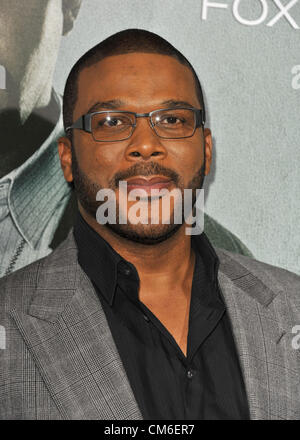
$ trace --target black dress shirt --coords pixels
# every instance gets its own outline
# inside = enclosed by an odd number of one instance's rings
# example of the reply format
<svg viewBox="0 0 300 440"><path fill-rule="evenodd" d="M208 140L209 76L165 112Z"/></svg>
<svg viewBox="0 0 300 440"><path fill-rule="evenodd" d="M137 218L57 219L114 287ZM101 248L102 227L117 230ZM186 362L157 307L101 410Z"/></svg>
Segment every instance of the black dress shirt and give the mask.
<svg viewBox="0 0 300 440"><path fill-rule="evenodd" d="M94 231L78 213L74 228L74 234L78 248L78 257L79 263L93 283L106 316L110 329L135 397L144 419L168 420L249 419L249 411L245 388L229 320L224 302L220 293L217 280L218 257L204 234L192 236L192 245L195 252L195 266L192 285L188 334L187 357L181 350L174 338L159 320L139 299L139 277L135 266L121 257L101 236Z"/></svg>

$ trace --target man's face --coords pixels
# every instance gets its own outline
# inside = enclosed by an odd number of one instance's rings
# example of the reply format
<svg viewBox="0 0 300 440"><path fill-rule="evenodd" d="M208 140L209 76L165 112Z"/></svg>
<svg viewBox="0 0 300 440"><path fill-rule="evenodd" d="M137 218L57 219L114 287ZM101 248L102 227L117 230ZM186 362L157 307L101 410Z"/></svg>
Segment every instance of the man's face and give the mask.
<svg viewBox="0 0 300 440"><path fill-rule="evenodd" d="M211 135L209 129L197 128L193 136L185 139L163 139L158 137L150 126L148 118L138 118L136 128L129 139L118 142L95 142L91 134L80 130L73 130L73 147L76 157L73 156L72 173L65 170L68 181L73 178L80 205L88 215L94 217L99 204L96 200L96 193L103 188L109 188L115 191L117 203L117 224L108 226L117 233L130 239L145 243L157 243L167 238L182 226L174 223L173 214L177 201L171 198L170 224L162 224L161 215L158 224L122 224L118 224L118 215L125 206L120 203L119 181L127 180L128 190L135 189L139 186L132 180L138 178L162 177L167 180L163 186L170 191L176 187L183 193L184 188L201 188L204 176L209 170L211 155ZM134 53L109 57L82 71L78 81L78 97L73 116L74 121L93 107L93 111L112 109L125 110L141 113L146 113L153 110L172 107L181 102L183 106L200 108L195 89L195 84L192 72L172 57L155 54ZM204 163L204 147L206 154L206 163ZM132 205L128 202L127 213Z"/></svg>
<svg viewBox="0 0 300 440"><path fill-rule="evenodd" d="M0 90L0 110L4 108L20 108L21 117L24 121L35 107L47 105L50 98L52 83L52 78L63 29L63 17L61 0L27 0L23 2L19 0L0 0L0 63L5 67L7 79L6 90Z"/></svg>

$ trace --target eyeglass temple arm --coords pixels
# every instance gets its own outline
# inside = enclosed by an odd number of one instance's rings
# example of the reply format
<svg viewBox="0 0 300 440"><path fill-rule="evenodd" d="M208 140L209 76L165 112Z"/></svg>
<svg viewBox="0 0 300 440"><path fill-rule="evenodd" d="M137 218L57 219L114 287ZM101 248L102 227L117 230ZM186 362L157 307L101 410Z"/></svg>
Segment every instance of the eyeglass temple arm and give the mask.
<svg viewBox="0 0 300 440"><path fill-rule="evenodd" d="M74 123L74 124L68 127L67 126L67 130L75 128L84 130L90 132L92 132L91 125L91 114L87 114L78 118Z"/></svg>
<svg viewBox="0 0 300 440"><path fill-rule="evenodd" d="M204 126L205 122L205 113L204 109L201 109L196 112L196 127L198 127L202 125Z"/></svg>

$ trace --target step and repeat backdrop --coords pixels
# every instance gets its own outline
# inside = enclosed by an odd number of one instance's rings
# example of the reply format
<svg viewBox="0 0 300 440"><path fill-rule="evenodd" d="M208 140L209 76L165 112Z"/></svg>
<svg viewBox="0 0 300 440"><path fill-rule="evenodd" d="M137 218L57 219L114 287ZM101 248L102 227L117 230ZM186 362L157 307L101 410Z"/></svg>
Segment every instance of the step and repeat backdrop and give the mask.
<svg viewBox="0 0 300 440"><path fill-rule="evenodd" d="M239 240L239 248L252 254L256 259L300 273L300 1L294 0L91 0L0 0L0 259L2 276L50 253L63 239L71 226L74 213L74 204L69 186L65 183L58 160L56 139L63 133L61 109L64 84L71 67L82 54L99 42L114 33L127 28L140 28L152 31L165 38L185 55L195 68L203 88L207 112L207 127L211 128L214 144L213 170L205 182L205 210L215 228Z"/></svg>

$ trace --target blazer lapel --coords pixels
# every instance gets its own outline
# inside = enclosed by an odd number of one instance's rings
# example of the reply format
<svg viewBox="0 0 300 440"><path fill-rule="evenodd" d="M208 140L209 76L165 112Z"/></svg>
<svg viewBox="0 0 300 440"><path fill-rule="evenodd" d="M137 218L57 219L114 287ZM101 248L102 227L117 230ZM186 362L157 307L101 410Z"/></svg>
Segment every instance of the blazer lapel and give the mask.
<svg viewBox="0 0 300 440"><path fill-rule="evenodd" d="M90 281L77 262L77 254L73 236L69 236L61 250L51 254L51 263L41 269L37 289L27 314L17 311L11 313L39 369L49 391L64 419L142 419L142 415L135 399L118 352L113 339L103 310Z"/></svg>
<svg viewBox="0 0 300 440"><path fill-rule="evenodd" d="M261 270L259 278L252 273L251 269L245 267L226 253L217 251L220 257L219 284L226 303L239 356L247 394L251 419L293 419L299 416L299 385L297 361L298 355L291 345L291 329L294 324L290 321L287 304L286 295L277 284L275 279L271 279L266 271ZM256 268L254 273L259 273ZM254 262L249 265L258 263Z"/></svg>

